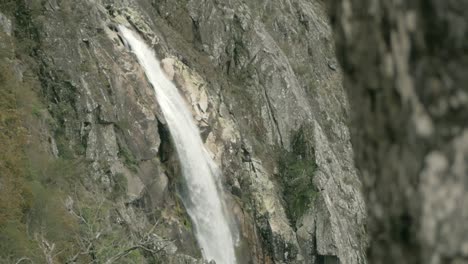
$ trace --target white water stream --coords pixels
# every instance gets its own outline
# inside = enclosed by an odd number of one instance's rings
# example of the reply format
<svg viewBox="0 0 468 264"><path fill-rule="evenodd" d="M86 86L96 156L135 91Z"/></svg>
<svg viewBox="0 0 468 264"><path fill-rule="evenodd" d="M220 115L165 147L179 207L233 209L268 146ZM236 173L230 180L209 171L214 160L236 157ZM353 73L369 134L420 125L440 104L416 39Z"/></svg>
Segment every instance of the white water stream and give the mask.
<svg viewBox="0 0 468 264"><path fill-rule="evenodd" d="M217 264L235 264L234 241L228 218L225 213L222 189L218 183L219 170L207 151L201 139L199 131L195 124L193 117L180 93L173 83L166 77L153 50L147 46L139 35L123 26L118 28L143 68L156 93L157 100L161 108L166 120L181 163L182 171L186 183L187 195L184 196L183 201L194 225L195 234L202 251L203 257L207 260L215 260Z"/></svg>

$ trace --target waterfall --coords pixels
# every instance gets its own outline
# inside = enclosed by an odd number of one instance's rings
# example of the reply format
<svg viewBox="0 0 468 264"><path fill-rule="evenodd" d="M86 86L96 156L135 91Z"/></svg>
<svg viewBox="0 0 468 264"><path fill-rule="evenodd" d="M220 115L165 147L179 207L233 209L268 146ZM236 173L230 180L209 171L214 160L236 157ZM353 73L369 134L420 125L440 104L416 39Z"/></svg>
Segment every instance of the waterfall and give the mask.
<svg viewBox="0 0 468 264"><path fill-rule="evenodd" d="M165 75L153 50L147 46L139 35L123 26L119 26L120 31L143 68L149 81L155 90L156 97L167 122L181 165L187 191L182 200L193 223L195 234L205 260L214 260L218 264L235 264L234 241L224 206L222 187L218 184L220 172L216 165L203 144L199 131L183 98L173 83Z"/></svg>

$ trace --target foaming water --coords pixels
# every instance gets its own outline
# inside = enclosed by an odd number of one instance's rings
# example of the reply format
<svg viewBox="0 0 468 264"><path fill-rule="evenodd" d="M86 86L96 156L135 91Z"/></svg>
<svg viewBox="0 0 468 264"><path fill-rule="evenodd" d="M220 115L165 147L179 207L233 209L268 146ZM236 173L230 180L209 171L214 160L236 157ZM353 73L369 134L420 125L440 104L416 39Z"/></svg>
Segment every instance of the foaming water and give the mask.
<svg viewBox="0 0 468 264"><path fill-rule="evenodd" d="M205 148L198 129L188 108L183 98L176 87L165 75L153 50L146 45L139 35L123 26L119 26L120 31L145 71L147 77L155 90L156 96L166 120L181 163L182 171L186 184L187 194L183 196L183 201L194 225L196 238L202 250L203 257L207 260L215 260L217 264L236 264L234 249L233 235L229 225L229 219L225 213L222 189L218 183L219 170Z"/></svg>

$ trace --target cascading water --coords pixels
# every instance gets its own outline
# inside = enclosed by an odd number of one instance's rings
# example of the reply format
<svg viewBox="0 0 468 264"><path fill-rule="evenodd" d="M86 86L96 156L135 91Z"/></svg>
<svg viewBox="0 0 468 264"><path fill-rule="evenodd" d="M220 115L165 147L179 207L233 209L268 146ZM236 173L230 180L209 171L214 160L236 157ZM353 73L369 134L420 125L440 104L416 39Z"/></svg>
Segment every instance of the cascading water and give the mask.
<svg viewBox="0 0 468 264"><path fill-rule="evenodd" d="M184 204L194 224L196 238L202 250L203 256L206 260L214 260L218 264L236 264L234 249L234 240L224 208L224 202L221 198L222 190L216 182L219 175L219 170L205 148L191 114L183 98L173 83L164 74L153 50L148 47L139 35L123 26L118 28L136 56L140 64L144 69L147 77L155 90L156 96L166 120L181 163L182 171L186 183L187 195L183 199Z"/></svg>

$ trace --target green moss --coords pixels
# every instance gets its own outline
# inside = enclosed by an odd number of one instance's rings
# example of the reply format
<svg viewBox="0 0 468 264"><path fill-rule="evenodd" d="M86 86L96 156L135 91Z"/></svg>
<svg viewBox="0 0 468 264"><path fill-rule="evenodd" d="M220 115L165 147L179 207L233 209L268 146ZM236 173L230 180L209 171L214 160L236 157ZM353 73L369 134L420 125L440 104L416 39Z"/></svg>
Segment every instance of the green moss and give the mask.
<svg viewBox="0 0 468 264"><path fill-rule="evenodd" d="M40 118L42 114L41 113L42 110L41 110L40 106L36 105L32 105L32 115L33 115L38 118Z"/></svg>
<svg viewBox="0 0 468 264"><path fill-rule="evenodd" d="M283 158L281 165L281 173L284 190L284 198L287 205L289 218L294 222L304 213L315 197L316 193L312 181L316 169L316 165L313 161L304 159L288 152Z"/></svg>
<svg viewBox="0 0 468 264"><path fill-rule="evenodd" d="M138 163L136 159L130 151L126 148L122 146L119 146L119 151L118 156L123 159L125 166L134 172L137 173Z"/></svg>
<svg viewBox="0 0 468 264"><path fill-rule="evenodd" d="M190 232L193 232L193 228L192 223L188 214L187 211L186 211L180 196L175 196L175 202L174 213L176 214L176 218L180 220L185 228Z"/></svg>
<svg viewBox="0 0 468 264"><path fill-rule="evenodd" d="M125 196L127 192L128 186L127 178L126 178L124 174L120 173L118 173L113 176L114 185L113 183L112 194L112 196L114 199L120 197Z"/></svg>
<svg viewBox="0 0 468 264"><path fill-rule="evenodd" d="M56 132L55 138L59 156L64 159L71 159L74 157L74 153L69 144L69 140L67 139L63 133L63 131L58 131L60 132Z"/></svg>
<svg viewBox="0 0 468 264"><path fill-rule="evenodd" d="M141 252L139 250L135 250L131 252L126 256L126 260L130 262L128 263L133 263L137 264L141 263L145 263L145 259Z"/></svg>
<svg viewBox="0 0 468 264"><path fill-rule="evenodd" d="M298 218L301 217L315 199L317 192L313 184L313 180L317 167L314 157L313 149L307 144L306 135L306 130L302 129L301 128L293 139L292 151L284 151L280 158L280 172L283 189L283 195L287 208L287 214L294 226Z"/></svg>
<svg viewBox="0 0 468 264"><path fill-rule="evenodd" d="M35 54L40 45L39 36L39 32L37 28L37 24L33 20L41 13L42 7L41 1L37 0L35 1L17 0L14 13L15 17L15 27L14 34L16 39L17 49L18 50L17 55L25 59L27 56ZM33 2L30 4L27 2Z"/></svg>

